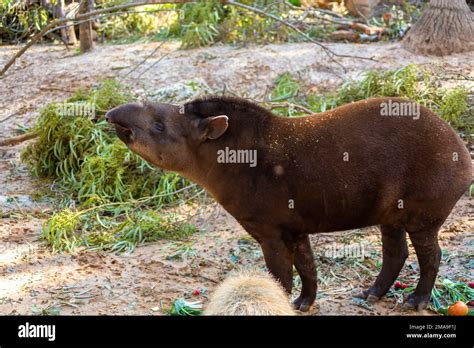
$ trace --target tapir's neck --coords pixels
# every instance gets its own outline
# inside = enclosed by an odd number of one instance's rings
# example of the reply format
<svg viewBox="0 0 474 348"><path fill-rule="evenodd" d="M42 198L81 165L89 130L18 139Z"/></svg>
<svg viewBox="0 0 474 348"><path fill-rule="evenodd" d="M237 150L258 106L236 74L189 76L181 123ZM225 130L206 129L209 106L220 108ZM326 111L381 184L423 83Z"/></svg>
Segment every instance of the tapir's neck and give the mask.
<svg viewBox="0 0 474 348"><path fill-rule="evenodd" d="M189 169L181 174L205 188L218 201L222 204L233 194L233 188L248 186L248 181L258 169L263 151L264 144L270 124L276 116L269 114L263 115L251 109L246 112L239 110L221 110L215 109L212 114L222 113L229 116L229 125L226 133L218 139L208 140L200 145L196 150L194 163L190 163Z"/></svg>

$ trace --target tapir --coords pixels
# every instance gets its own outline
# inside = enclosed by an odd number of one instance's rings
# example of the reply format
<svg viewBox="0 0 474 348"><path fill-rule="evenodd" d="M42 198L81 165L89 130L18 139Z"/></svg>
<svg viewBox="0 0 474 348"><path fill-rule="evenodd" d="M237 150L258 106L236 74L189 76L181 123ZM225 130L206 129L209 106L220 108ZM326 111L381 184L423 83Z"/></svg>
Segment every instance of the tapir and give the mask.
<svg viewBox="0 0 474 348"><path fill-rule="evenodd" d="M358 295L373 302L385 295L396 279L408 255L406 233L412 242L419 263L420 277L415 290L406 299L403 307L421 309L427 306L439 267L441 252L438 242L438 231L456 203L472 182L471 157L463 141L449 125L429 109L409 100L397 98L375 98L355 102L313 115L291 118L278 116L263 107L241 98L221 96L210 96L179 105L147 102L135 102L116 107L106 114L107 121L114 125L117 135L130 149L155 166L164 170L176 172L205 188L241 225L261 246L267 268L290 294L292 289L294 265L301 278L302 286L301 294L293 303L298 310L307 311L315 301L317 289L317 276L309 235L322 232L342 231L376 225L381 227L383 263L375 284Z"/></svg>

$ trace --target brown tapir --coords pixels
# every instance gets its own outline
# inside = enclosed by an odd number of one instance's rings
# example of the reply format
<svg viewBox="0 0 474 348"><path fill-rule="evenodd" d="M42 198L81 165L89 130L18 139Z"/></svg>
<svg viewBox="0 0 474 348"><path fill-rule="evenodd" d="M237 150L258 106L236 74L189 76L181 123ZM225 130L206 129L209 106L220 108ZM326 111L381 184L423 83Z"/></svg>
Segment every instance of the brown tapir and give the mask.
<svg viewBox="0 0 474 348"><path fill-rule="evenodd" d="M428 109L405 99L391 98L369 99L342 106L327 112L300 118L279 117L264 108L243 99L228 97L209 97L180 105L149 103L131 103L117 107L107 113L106 119L115 126L118 136L133 151L158 168L177 172L201 185L260 243L268 269L290 294L294 264L302 280L302 292L295 302L296 308L306 312L315 300L317 288L316 271L308 235L313 233L347 230L380 224L383 247L383 267L373 286L359 295L373 302L384 295L397 277L408 254L406 236L407 232L416 251L420 267L420 279L415 291L406 299L405 308L426 308L437 275L441 254L437 236L440 227L471 182L471 158L463 142L450 126Z"/></svg>

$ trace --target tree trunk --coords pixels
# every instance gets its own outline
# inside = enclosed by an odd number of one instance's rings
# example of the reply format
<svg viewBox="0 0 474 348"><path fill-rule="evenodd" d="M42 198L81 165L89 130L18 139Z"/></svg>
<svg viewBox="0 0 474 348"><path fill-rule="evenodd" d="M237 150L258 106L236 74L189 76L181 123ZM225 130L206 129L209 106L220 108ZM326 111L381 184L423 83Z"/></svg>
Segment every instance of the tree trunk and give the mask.
<svg viewBox="0 0 474 348"><path fill-rule="evenodd" d="M41 0L41 5L50 12L52 13L55 18L65 18L65 0L57 0L55 5L53 5L50 0ZM76 45L77 41L73 25L68 27L61 29L61 35L62 39L66 45ZM71 25L71 22L66 22L65 25Z"/></svg>
<svg viewBox="0 0 474 348"><path fill-rule="evenodd" d="M80 52L83 53L90 51L93 47L93 43L92 18L91 19L79 25L80 43ZM79 10L79 14L90 12L94 10L94 0L82 0Z"/></svg>
<svg viewBox="0 0 474 348"><path fill-rule="evenodd" d="M474 16L467 4L465 0L431 0L427 8L419 19L407 34L403 41L403 46L408 50L417 54L443 56L458 52L462 52L469 51L474 49Z"/></svg>
<svg viewBox="0 0 474 348"><path fill-rule="evenodd" d="M61 35L64 42L68 45L74 45L77 43L76 34L75 36L74 25L73 27L72 25L65 28L61 29ZM63 0L57 0L56 6L56 16L57 18L61 18L65 17L65 1ZM67 21L66 25L70 25L72 23Z"/></svg>

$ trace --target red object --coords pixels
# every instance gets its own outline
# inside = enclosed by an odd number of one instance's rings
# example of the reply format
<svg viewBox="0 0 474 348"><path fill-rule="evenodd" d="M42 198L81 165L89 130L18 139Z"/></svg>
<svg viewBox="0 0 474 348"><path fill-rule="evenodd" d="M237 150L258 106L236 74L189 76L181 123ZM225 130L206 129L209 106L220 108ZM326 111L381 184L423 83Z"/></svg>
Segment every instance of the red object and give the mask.
<svg viewBox="0 0 474 348"><path fill-rule="evenodd" d="M200 295L201 291L198 289L197 289L193 291L193 295Z"/></svg>
<svg viewBox="0 0 474 348"><path fill-rule="evenodd" d="M402 290L407 288L409 286L406 284L404 284L399 281L397 281L394 285L394 287L396 290L401 289L402 289Z"/></svg>
<svg viewBox="0 0 474 348"><path fill-rule="evenodd" d="M474 288L474 282L469 282L468 285L470 288Z"/></svg>
<svg viewBox="0 0 474 348"><path fill-rule="evenodd" d="M472 300L467 304L470 306L474 306L474 300Z"/></svg>

